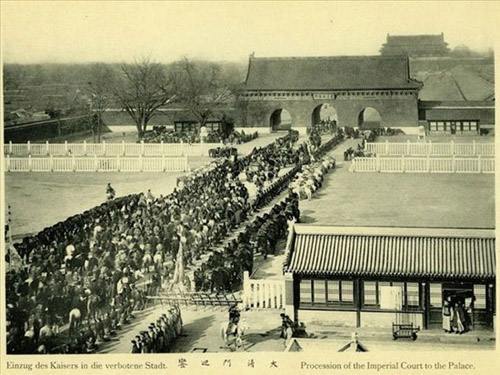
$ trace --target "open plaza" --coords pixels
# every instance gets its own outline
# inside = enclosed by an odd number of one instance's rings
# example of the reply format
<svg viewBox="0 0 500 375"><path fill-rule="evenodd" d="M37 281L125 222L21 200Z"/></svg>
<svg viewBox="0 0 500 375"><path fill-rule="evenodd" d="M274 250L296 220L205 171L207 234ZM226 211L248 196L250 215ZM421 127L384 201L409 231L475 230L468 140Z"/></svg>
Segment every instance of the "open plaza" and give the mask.
<svg viewBox="0 0 500 375"><path fill-rule="evenodd" d="M153 52L135 60L125 47L135 39L126 33L115 38L95 37L87 44L80 36L94 33L94 8L85 13L85 25L64 15L81 28L74 44L88 45L89 53L106 38L101 54L117 49L119 56L97 63L4 63L4 141L1 159L5 190L5 319L0 319L6 334L6 351L9 356L40 354L94 354L225 353L224 363L231 363L229 354L265 352L404 352L401 361L368 362L367 370L422 370L424 365L405 360L414 352L493 351L496 347L496 284L495 109L494 54L491 48L477 51L458 44L459 36L445 38L445 33L397 35L370 27L375 43L337 13L342 4L320 4L323 21L306 23L307 12L279 27L279 18L295 8L289 3L278 12L262 12L257 19L246 13L234 19L211 3L210 12L201 11L205 4L181 4L190 12L153 12L145 2L135 9L136 20L166 16L139 29L141 52L150 44ZM295 32L317 42L339 35L349 48L344 52L334 39L320 56L297 41ZM134 29L118 3L98 8L124 30ZM271 15L263 48L252 47L259 40L250 26ZM154 31L152 41L167 35L166 42L147 44L142 36ZM165 362L145 361L146 369L164 370ZM462 370L473 366L454 358L448 366ZM246 37L237 37L228 25L235 20ZM54 21L49 32L72 31ZM67 47L57 47L40 43L49 55ZM215 24L222 32L215 38L209 35ZM195 13L208 19L194 22L190 17ZM168 51L168 58L156 60L158 53ZM189 50L177 54L172 51L181 45ZM382 19L392 12L372 12ZM208 45L211 50L206 60L202 51ZM21 36L37 28L24 27ZM302 369L315 367L302 360ZM195 25L196 34L184 32ZM189 33L188 43L178 38ZM217 43L224 34L224 49ZM136 365L123 362L123 370ZM272 39L283 31L283 39Z"/></svg>
<svg viewBox="0 0 500 375"><path fill-rule="evenodd" d="M353 173L349 171L350 161L342 161L343 150L359 143L357 139L347 139L328 153L337 159L336 168L325 177L319 190L312 198L300 200L300 223L306 226L374 227L425 228L493 228L495 224L494 195L494 175L472 174ZM14 235L34 232L101 203L104 197L104 187L109 181L122 196L140 191L166 195L172 192L181 174L125 173L103 173L90 176L86 173L12 173L6 175L7 197L14 213L12 225ZM318 347L340 348L349 343L354 329L358 332L359 340L371 351L402 349L407 350L431 350L437 342L443 342L442 350L459 350L463 348L479 350L493 348L492 335L483 329L458 337L447 337L435 329L421 332L417 342L392 342L391 329L382 323L360 328L322 318L318 319L311 316L305 319L308 338L298 338L287 350L313 350ZM212 352L228 351L215 337L227 318L226 308L205 306L187 305L182 307L183 333L169 350L175 352L205 351ZM280 334L280 309L250 309L240 312L247 326L244 351L282 351L287 348ZM143 323L153 320L164 311L163 304L156 304L141 312L136 312L136 320L119 333L116 339L102 345L100 353L126 352ZM286 263L286 241L280 241L274 254L265 259L256 254L253 278L263 280L279 280L283 277L281 264ZM258 145L273 141L277 136L265 136L260 140L251 142L239 151L244 153ZM41 212L35 221L28 212ZM462 137L466 143L472 141L471 137ZM78 187L78 194L75 200L75 183ZM392 313L390 320L396 319L396 313ZM455 142L461 142L462 138L456 137ZM386 142L382 137L377 141Z"/></svg>

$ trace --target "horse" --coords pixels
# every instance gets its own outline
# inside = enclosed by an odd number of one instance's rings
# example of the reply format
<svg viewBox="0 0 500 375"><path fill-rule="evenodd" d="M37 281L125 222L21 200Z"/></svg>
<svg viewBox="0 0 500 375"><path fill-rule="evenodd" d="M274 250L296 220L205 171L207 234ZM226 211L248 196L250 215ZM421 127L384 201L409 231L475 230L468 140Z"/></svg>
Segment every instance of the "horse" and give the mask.
<svg viewBox="0 0 500 375"><path fill-rule="evenodd" d="M94 294L90 294L87 299L87 318L89 322L91 318L96 321L96 316L98 311L98 307L100 302L100 298L98 295Z"/></svg>
<svg viewBox="0 0 500 375"><path fill-rule="evenodd" d="M81 323L81 319L82 315L80 309L79 309L75 307L69 313L69 335L72 337L73 333L77 332L79 328Z"/></svg>
<svg viewBox="0 0 500 375"><path fill-rule="evenodd" d="M223 340L225 347L229 348L231 351L235 351L241 348L245 351L244 345L243 338L246 331L247 327L239 321L235 322L229 321L229 322L221 324L220 329L221 339Z"/></svg>

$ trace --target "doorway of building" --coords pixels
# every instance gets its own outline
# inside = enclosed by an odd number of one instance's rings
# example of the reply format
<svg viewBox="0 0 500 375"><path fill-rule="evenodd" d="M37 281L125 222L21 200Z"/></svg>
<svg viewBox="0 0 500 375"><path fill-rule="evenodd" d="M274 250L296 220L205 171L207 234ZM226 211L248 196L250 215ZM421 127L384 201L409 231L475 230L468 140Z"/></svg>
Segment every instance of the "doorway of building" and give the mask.
<svg viewBox="0 0 500 375"><path fill-rule="evenodd" d="M323 122L327 122L336 124L338 120L337 112L335 108L331 105L327 103L323 103L315 107L312 113L311 120L311 125L317 125Z"/></svg>
<svg viewBox="0 0 500 375"><path fill-rule="evenodd" d="M461 282L446 282L441 284L441 297L439 302L437 294L433 299L431 290L431 302L429 318L429 328L438 329L443 329L444 312L447 311L447 306L450 306L450 318L452 326L457 327L457 319L460 319L467 332L479 328L486 328L490 326L490 320L486 304L486 285Z"/></svg>
<svg viewBox="0 0 500 375"><path fill-rule="evenodd" d="M283 130L287 130L291 129L292 125L292 118L289 112L285 109L277 109L271 114L270 121L270 125L272 130L275 131Z"/></svg>
<svg viewBox="0 0 500 375"><path fill-rule="evenodd" d="M366 107L359 113L358 118L358 127L363 130L368 130L380 127L382 120L379 112L374 108L370 107Z"/></svg>

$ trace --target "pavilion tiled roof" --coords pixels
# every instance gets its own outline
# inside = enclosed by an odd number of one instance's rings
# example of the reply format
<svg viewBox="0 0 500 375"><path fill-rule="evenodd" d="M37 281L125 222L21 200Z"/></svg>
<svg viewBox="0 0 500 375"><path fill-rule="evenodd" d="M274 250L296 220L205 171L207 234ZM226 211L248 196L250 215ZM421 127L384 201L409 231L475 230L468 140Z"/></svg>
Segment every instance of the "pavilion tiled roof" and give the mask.
<svg viewBox="0 0 500 375"><path fill-rule="evenodd" d="M420 83L410 78L409 73L409 62L407 56L337 56L333 57L304 57L250 58L245 88L249 90L334 90L357 89L415 89L421 87Z"/></svg>
<svg viewBox="0 0 500 375"><path fill-rule="evenodd" d="M387 43L395 45L403 45L410 44L414 45L423 44L431 44L442 45L444 42L444 34L423 34L421 35L387 35Z"/></svg>
<svg viewBox="0 0 500 375"><path fill-rule="evenodd" d="M477 229L396 228L364 227L325 227L305 225L295 225L294 235L285 266L285 271L307 276L334 276L411 277L448 278L459 279L495 279L495 230Z"/></svg>

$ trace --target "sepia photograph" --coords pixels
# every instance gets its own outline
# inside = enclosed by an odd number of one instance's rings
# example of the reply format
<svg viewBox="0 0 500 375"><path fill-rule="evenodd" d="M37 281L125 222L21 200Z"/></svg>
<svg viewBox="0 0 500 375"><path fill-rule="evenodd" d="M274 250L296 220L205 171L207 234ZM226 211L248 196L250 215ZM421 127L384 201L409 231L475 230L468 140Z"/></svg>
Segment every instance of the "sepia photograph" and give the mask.
<svg viewBox="0 0 500 375"><path fill-rule="evenodd" d="M401 352L398 362L374 364L359 370L425 370L422 364L406 362L417 351L446 352L450 359L442 373L475 369L460 352L496 351L495 76L495 33L499 8L495 3L445 2L305 2L1 1L2 25L2 255L2 354L6 372L32 370L16 360L26 355L89 355L106 359L106 354L223 353L227 361L242 353L294 353L299 356L323 352ZM340 369L325 359L323 364L303 362L297 369ZM64 361L48 369L72 369ZM183 367L181 356L169 367Z"/></svg>

